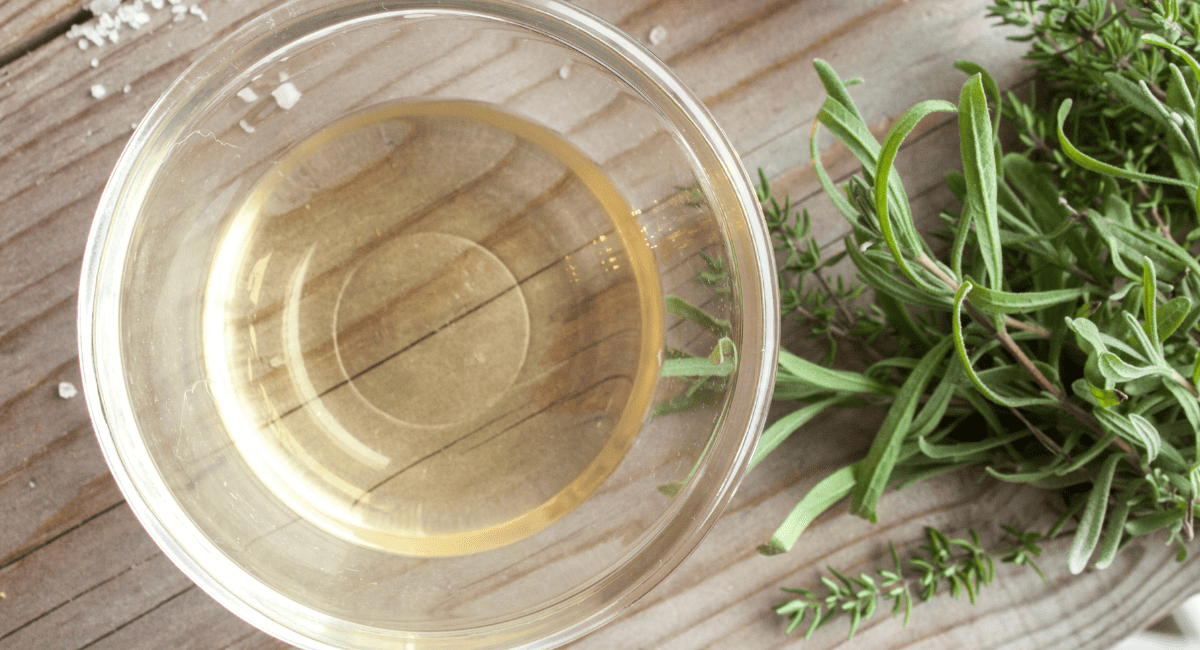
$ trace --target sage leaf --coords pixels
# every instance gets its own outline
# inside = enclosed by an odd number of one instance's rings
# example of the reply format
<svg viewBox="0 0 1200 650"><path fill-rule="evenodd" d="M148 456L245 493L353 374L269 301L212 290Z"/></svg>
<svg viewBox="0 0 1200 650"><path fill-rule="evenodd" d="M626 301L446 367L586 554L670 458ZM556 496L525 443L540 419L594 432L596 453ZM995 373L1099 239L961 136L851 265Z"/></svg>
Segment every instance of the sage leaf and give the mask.
<svg viewBox="0 0 1200 650"><path fill-rule="evenodd" d="M702 309L675 295L668 295L664 297L665 310L670 313L692 322L720 337L729 336L732 330L731 324L726 320L715 318Z"/></svg>
<svg viewBox="0 0 1200 650"><path fill-rule="evenodd" d="M987 286L995 291L1002 288L1002 258L997 213L997 162L993 152L994 148L982 78L978 74L970 78L961 90L958 110L961 154L967 193L966 202L975 218L976 234L987 275Z"/></svg>
<svg viewBox="0 0 1200 650"><path fill-rule="evenodd" d="M850 512L873 521L875 517L875 506L887 485L904 441L909 431L915 412L926 386L947 355L951 343L951 339L943 339L926 353L900 388L865 458L858 464L855 487L851 497Z"/></svg>
<svg viewBox="0 0 1200 650"><path fill-rule="evenodd" d="M855 485L856 464L839 469L823 479L811 488L788 515L769 541L759 546L758 553L765 555L774 555L788 551L792 548L800 535L817 517L835 503L849 494Z"/></svg>
<svg viewBox="0 0 1200 650"><path fill-rule="evenodd" d="M1191 310L1192 300L1186 296L1177 296L1157 309L1157 329L1159 342L1164 342L1176 331Z"/></svg>
<svg viewBox="0 0 1200 650"><path fill-rule="evenodd" d="M1018 293L989 289L976 285L972 291L970 302L983 311L994 314L1013 314L1040 310L1052 306L1075 301L1087 294L1087 289L1082 287L1044 291Z"/></svg>
<svg viewBox="0 0 1200 650"><path fill-rule="evenodd" d="M782 370L793 379L828 390L855 393L868 393L886 395L895 394L894 388L856 372L830 369L813 363L784 350L780 350L778 363Z"/></svg>
<svg viewBox="0 0 1200 650"><path fill-rule="evenodd" d="M921 249L913 244L920 239L911 218L911 212L907 205L907 197L897 197L902 203L895 212L896 216L894 222L889 204L890 189L892 185L892 166L901 145L907 136L925 116L935 112L954 112L958 109L952 104L939 100L927 100L908 109L889 130L879 154L876 173L874 192L875 207L884 239L897 265L914 284L931 288L935 286L916 276L906 259L906 254L917 254ZM907 250L903 250L897 238L897 230L903 240Z"/></svg>
<svg viewBox="0 0 1200 650"><path fill-rule="evenodd" d="M827 408L843 402L845 398L839 395L820 400L807 405L779 419L766 429L760 437L752 457L746 470L748 472L799 428L814 418Z"/></svg>
<svg viewBox="0 0 1200 650"><path fill-rule="evenodd" d="M1130 501L1133 491L1127 489L1117 496L1113 509L1104 528L1103 537L1103 543L1100 548L1098 557L1094 565L1096 569L1104 569L1111 565L1120 547L1120 543L1125 532L1125 528L1131 507Z"/></svg>
<svg viewBox="0 0 1200 650"><path fill-rule="evenodd" d="M1087 504L1082 512L1079 524L1070 550L1068 563L1071 574L1080 574L1084 569L1098 542L1106 510L1109 493L1117 466L1126 456L1122 454L1112 454L1106 458L1098 473L1087 500Z"/></svg>
<svg viewBox="0 0 1200 650"><path fill-rule="evenodd" d="M1093 171L1128 180L1186 186L1186 184L1178 179L1119 168L1090 157L1074 147L1064 133L1064 123L1072 105L1072 100L1068 98L1064 100L1058 111L1058 136L1060 144L1064 152L1071 160L1084 167Z"/></svg>

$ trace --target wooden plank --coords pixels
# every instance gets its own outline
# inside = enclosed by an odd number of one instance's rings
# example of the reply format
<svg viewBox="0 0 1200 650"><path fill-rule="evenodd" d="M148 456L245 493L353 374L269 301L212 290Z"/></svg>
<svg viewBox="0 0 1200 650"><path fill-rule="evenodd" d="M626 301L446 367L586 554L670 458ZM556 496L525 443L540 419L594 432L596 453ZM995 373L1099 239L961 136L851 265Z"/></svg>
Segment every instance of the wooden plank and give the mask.
<svg viewBox="0 0 1200 650"><path fill-rule="evenodd" d="M148 585L187 585L161 558L105 481L96 477L98 454L80 454L87 444L81 400L63 402L52 396L58 378L75 380L73 311L78 258L98 193L129 132L129 126L210 39L229 30L266 3L226 3L210 8L210 23L159 24L103 50L103 66L90 68L93 53L57 39L0 70L0 199L0 429L0 473L9 505L0 555L21 559L0 571L0 632L29 624L0 642L0 647L27 647L33 639L61 638L66 648L104 637L98 645L117 645L274 648L282 645L252 630L194 589L151 591L140 601L134 592ZM807 130L822 95L808 62L813 55L827 58L846 76L864 76L868 84L852 90L879 135L908 104L931 95L952 98L962 78L947 62L969 56L984 59L1006 86L1021 75L1016 46L981 25L982 4L931 0L878 2L864 7L850 3L797 2L649 3L598 1L584 4L647 42L651 28L663 26L668 37L652 47L703 93L751 167L765 165L779 190L821 204L807 161ZM822 518L810 545L778 558L760 558L752 551L813 481L866 448L865 435L847 447L831 445L815 433L793 441L752 475L715 531L679 571L613 625L575 645L582 647L781 647L792 643L769 610L782 584L810 585L823 562L869 570L883 558L882 536L914 545L926 520L960 532L990 509L1017 514L1046 510L1039 494L1013 493L1001 505L982 497L992 489L961 476L886 497L893 510L911 505L903 522L872 528L843 514ZM941 597L932 615L905 632L881 619L861 631L853 646L842 643L843 622L814 639L814 646L888 647L899 640L911 647L1104 647L1187 594L1197 565L1166 562L1160 543L1128 548L1120 565L1073 580L1054 572L1049 588L1022 572L1005 573L989 598L973 608ZM946 200L935 184L950 156L922 156L914 146L900 160L925 215ZM861 414L834 414L810 426L813 432L861 429ZM929 122L929 151L952 151L953 129ZM133 88L98 101L87 94L91 83ZM852 162L832 150L828 163L839 176L854 169ZM22 472L44 471L31 494L20 493ZM840 221L821 218L825 242L837 238ZM0 16L20 13L20 0L0 4ZM1060 543L1044 565L1063 562ZM64 637L42 636L61 623Z"/></svg>
<svg viewBox="0 0 1200 650"><path fill-rule="evenodd" d="M127 506L117 505L103 511L40 549L0 570L0 591L6 595L1 603L5 615L0 618L0 637L7 635L69 601L84 594L128 569L158 554L159 550L138 524Z"/></svg>
<svg viewBox="0 0 1200 650"><path fill-rule="evenodd" d="M0 67L5 64L35 49L66 31L70 25L85 19L89 14L78 0L11 0L0 5ZM0 69L0 80L4 80L4 73Z"/></svg>
<svg viewBox="0 0 1200 650"><path fill-rule="evenodd" d="M141 560L66 602L56 606L0 639L0 648L9 649L27 648L64 649L82 648L105 637L121 626L142 616L185 591L199 591L163 554L158 553Z"/></svg>

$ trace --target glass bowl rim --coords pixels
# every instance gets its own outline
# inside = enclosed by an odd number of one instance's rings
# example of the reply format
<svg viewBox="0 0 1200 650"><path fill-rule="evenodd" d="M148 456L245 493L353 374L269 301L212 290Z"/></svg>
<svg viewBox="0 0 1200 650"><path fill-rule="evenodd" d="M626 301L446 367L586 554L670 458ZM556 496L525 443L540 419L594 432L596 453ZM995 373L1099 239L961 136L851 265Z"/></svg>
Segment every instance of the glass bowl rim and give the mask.
<svg viewBox="0 0 1200 650"><path fill-rule="evenodd" d="M675 499L682 500L671 517L643 535L649 540L588 587L556 602L552 613L560 616L576 602L591 597L602 601L583 617L575 616L537 640L518 638L524 616L499 624L461 631L473 637L490 633L512 636L525 648L550 648L574 640L611 620L674 570L703 539L731 499L752 454L764 424L773 386L778 346L779 316L773 254L753 185L735 151L705 107L662 62L636 40L588 12L555 0L341 0L293 0L253 19L218 42L176 79L138 126L119 159L104 190L88 238L81 274L77 324L83 390L101 450L131 510L165 555L206 593L249 624L295 646L309 648L338 647L310 632L335 628L394 642L385 630L342 621L296 602L250 575L211 543L171 495L137 433L123 376L119 336L99 336L121 322L118 307L133 219L119 220L136 164L170 114L197 92L196 83L249 43L266 39L281 26L319 15L335 15L347 7L370 6L380 13L466 14L494 18L544 34L596 60L583 46L598 49L614 58L601 64L635 90L643 89L612 66L619 65L644 77L670 106L641 95L660 112L669 107L703 135L702 145L714 156L736 195L737 211L746 223L724 224L742 302L743 332L735 387L702 470ZM538 21L570 32L571 41L537 27ZM309 634L282 621L306 621ZM421 638L462 641L455 633ZM602 585L608 588L604 597L595 596ZM534 18L520 23L517 16ZM675 129L679 123L665 116Z"/></svg>

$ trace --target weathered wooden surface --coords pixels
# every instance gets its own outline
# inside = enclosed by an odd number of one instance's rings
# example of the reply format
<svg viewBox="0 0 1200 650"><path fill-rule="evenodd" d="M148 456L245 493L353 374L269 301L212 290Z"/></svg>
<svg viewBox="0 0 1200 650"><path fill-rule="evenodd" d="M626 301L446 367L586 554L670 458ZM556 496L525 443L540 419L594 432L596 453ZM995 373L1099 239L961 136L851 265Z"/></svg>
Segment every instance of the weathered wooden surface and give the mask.
<svg viewBox="0 0 1200 650"><path fill-rule="evenodd" d="M87 229L105 180L135 124L167 85L208 45L274 2L267 0L209 0L201 3L210 20L173 23L164 11L137 33L127 29L119 42L83 51L63 37L39 44L43 35L79 15L80 5L9 0L0 4L0 54L34 48L0 69L0 648L278 648L284 645L252 629L204 595L165 560L135 520L105 469L81 398L58 399L58 381L79 382L75 342L75 291ZM703 98L751 168L764 167L776 187L812 207L822 241L834 241L843 228L818 193L807 158L808 130L822 97L810 59L828 59L842 74L867 80L854 92L866 117L881 133L908 105L927 97L955 98L961 78L949 62L966 57L982 62L1008 87L1023 78L1019 44L1008 43L983 20L985 2L956 0L588 0L578 3L646 42L651 29L662 25L668 35L653 48ZM1030 526L1053 517L1055 503L1044 494L959 474L886 496L876 527L838 512L822 517L792 553L767 559L753 552L806 489L830 471L863 453L874 414L839 412L812 423L752 473L713 532L675 573L607 627L575 643L572 648L774 648L801 644L783 634L783 622L769 612L784 585L814 586L820 568L829 563L857 572L881 566L888 538L912 549L929 523L958 534L975 525L987 540L998 539L997 521ZM975 607L943 596L917 610L908 630L883 616L869 621L849 645L844 620L822 631L803 647L908 648L1104 648L1168 610L1196 589L1200 563L1175 564L1170 550L1154 539L1130 545L1110 569L1071 578L1065 570L1066 541L1050 543L1042 565L1049 581L1006 565ZM957 148L954 125L931 118L902 154L900 165L918 212L931 215L948 197L938 184ZM828 165L849 174L852 162L832 151ZM88 92L98 82L110 92L101 100Z"/></svg>

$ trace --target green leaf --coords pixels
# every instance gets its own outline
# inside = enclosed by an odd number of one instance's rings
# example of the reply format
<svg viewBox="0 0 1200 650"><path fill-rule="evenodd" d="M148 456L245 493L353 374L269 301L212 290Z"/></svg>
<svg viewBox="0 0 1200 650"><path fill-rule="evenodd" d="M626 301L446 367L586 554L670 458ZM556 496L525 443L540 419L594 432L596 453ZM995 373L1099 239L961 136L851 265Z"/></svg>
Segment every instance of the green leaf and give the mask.
<svg viewBox="0 0 1200 650"><path fill-rule="evenodd" d="M848 112L860 121L865 122L857 108L845 85L829 63L818 58L813 60L813 65L825 89L827 95L846 108Z"/></svg>
<svg viewBox="0 0 1200 650"><path fill-rule="evenodd" d="M788 551L792 548L800 535L812 521L835 503L849 494L855 485L856 464L841 468L823 479L810 489L793 509L768 542L758 547L758 553L765 555L774 555Z"/></svg>
<svg viewBox="0 0 1200 650"><path fill-rule="evenodd" d="M1135 537L1145 535L1156 530L1177 524L1183 520L1187 509L1182 504L1178 504L1172 509L1130 520L1125 525L1126 532Z"/></svg>
<svg viewBox="0 0 1200 650"><path fill-rule="evenodd" d="M924 435L916 440L922 453L931 458L943 459L960 457L973 454L1011 443L1031 434L1026 430L1020 430L1005 436L990 436L981 441L973 442L966 442L943 445L937 445L926 442Z"/></svg>
<svg viewBox="0 0 1200 650"><path fill-rule="evenodd" d="M1120 543L1123 536L1131 507L1130 500L1133 492L1132 488L1127 488L1117 498L1112 512L1109 516L1104 529L1103 542L1100 548L1099 555L1094 565L1096 569L1102 570L1111 565L1120 547Z"/></svg>
<svg viewBox="0 0 1200 650"><path fill-rule="evenodd" d="M1193 432L1200 432L1200 403L1195 395L1177 381L1169 380L1164 380L1163 384L1179 404ZM1194 457L1200 460L1200 433L1196 433L1193 437L1195 447L1194 452Z"/></svg>
<svg viewBox="0 0 1200 650"><path fill-rule="evenodd" d="M977 63L967 60L959 60L954 62L954 67L969 75L979 75L988 99L997 107L992 122L992 137L996 159L997 170L1002 168L1002 152L999 141L999 135L1001 120L1001 116L999 108L1001 104L1001 96L998 85L988 71Z"/></svg>
<svg viewBox="0 0 1200 650"><path fill-rule="evenodd" d="M1046 398L1036 397L1025 397L1003 396L997 393L986 385L974 369L966 348L962 327L961 314L963 306L969 294L975 287L969 280L965 280L955 294L954 308L951 320L953 334L952 338L958 356L964 370L977 390L989 400L1001 405L1016 408L1044 403Z"/></svg>
<svg viewBox="0 0 1200 650"><path fill-rule="evenodd" d="M1172 119L1170 110L1161 103L1152 93L1143 79L1135 83L1114 72L1108 72L1103 75L1110 87L1118 97L1155 121L1168 137L1172 147L1178 150L1191 150L1185 135L1176 122Z"/></svg>
<svg viewBox="0 0 1200 650"><path fill-rule="evenodd" d="M1099 368L1105 377L1114 381L1126 381L1152 375L1162 375L1167 372L1165 368L1154 366L1136 366L1129 364L1113 353L1107 352L1100 355L1098 361Z"/></svg>
<svg viewBox="0 0 1200 650"><path fill-rule="evenodd" d="M1107 346L1094 322L1086 318L1073 319L1068 317L1065 321L1068 327L1078 335L1081 347L1090 355L1099 355L1107 352Z"/></svg>
<svg viewBox="0 0 1200 650"><path fill-rule="evenodd" d="M1060 202L1061 194L1052 181L1053 175L1047 165L1034 163L1025 156L1017 154L1007 154L1004 159L1004 174L1021 193L1028 205L1030 213L1041 232L1046 233L1054 231L1067 221L1070 214L1069 209Z"/></svg>
<svg viewBox="0 0 1200 650"><path fill-rule="evenodd" d="M959 373L956 366L949 366L936 387L930 395L928 400L915 417L911 426L910 437L922 437L933 431L941 421L958 386Z"/></svg>
<svg viewBox="0 0 1200 650"><path fill-rule="evenodd" d="M858 465L855 488L851 496L850 512L874 521L875 507L888 483L905 438L908 433L917 407L928 383L948 353L951 341L945 338L928 351L902 385L887 413L883 423L866 456Z"/></svg>
<svg viewBox="0 0 1200 650"><path fill-rule="evenodd" d="M889 130L879 154L877 165L874 190L875 207L883 236L897 266L916 285L932 289L932 285L917 275L909 265L906 256L920 253L921 249L915 244L919 239L907 205L907 197L901 196L892 199L905 202L894 211L889 210L889 189L893 186L892 166L901 145L907 136L925 116L935 112L953 112L957 110L953 104L938 100L927 100L908 109Z"/></svg>
<svg viewBox="0 0 1200 650"><path fill-rule="evenodd" d="M1192 70L1197 80L1200 80L1200 64L1185 50L1170 42L1156 34L1148 33L1142 35L1142 41L1171 51L1182 58ZM1200 99L1194 99L1195 103L1200 104Z"/></svg>
<svg viewBox="0 0 1200 650"><path fill-rule="evenodd" d="M1166 341L1177 329L1191 310L1192 302L1187 296L1177 296L1157 309L1157 329L1159 341Z"/></svg>
<svg viewBox="0 0 1200 650"><path fill-rule="evenodd" d="M1154 425L1140 415L1133 413L1126 415L1110 410L1101 410L1093 412L1106 430L1117 433L1121 438L1146 450L1146 462L1152 461L1159 453L1162 448L1162 439Z"/></svg>
<svg viewBox="0 0 1200 650"><path fill-rule="evenodd" d="M878 292L891 296L904 305L937 309L947 309L951 303L949 292L943 287L936 291L913 286L904 282L889 269L880 265L871 257L859 250L857 246L851 244L845 250L855 265L859 278L866 284Z"/></svg>
<svg viewBox="0 0 1200 650"><path fill-rule="evenodd" d="M972 291L970 302L983 311L994 314L1009 314L1029 312L1060 304L1076 301L1087 294L1087 288L1081 287L1043 291L1016 293L989 289L976 285Z"/></svg>
<svg viewBox="0 0 1200 650"><path fill-rule="evenodd" d="M958 110L961 154L967 193L965 202L975 219L976 235L982 259L988 276L986 285L995 291L1002 288L1002 255L997 213L997 161L994 154L994 147L982 77L977 74L969 79L961 90Z"/></svg>
<svg viewBox="0 0 1200 650"><path fill-rule="evenodd" d="M665 377L729 376L735 369L734 359L725 359L720 363L714 364L707 358L688 358L684 359L665 359L660 370L660 376Z"/></svg>
<svg viewBox="0 0 1200 650"><path fill-rule="evenodd" d="M1072 105L1072 99L1065 99L1059 109L1058 114L1058 138L1063 151L1069 158L1078 164L1090 170L1111 176L1128 180L1159 183L1182 186L1187 186L1184 182L1177 179L1119 168L1092 158L1078 150L1067 138L1064 132L1064 123Z"/></svg>
<svg viewBox="0 0 1200 650"><path fill-rule="evenodd" d="M1166 364L1161 346L1154 344L1132 314L1125 310L1122 315L1134 337L1138 342L1146 358L1153 363L1165 368Z"/></svg>
<svg viewBox="0 0 1200 650"><path fill-rule="evenodd" d="M828 390L856 393L867 393L885 395L895 394L896 390L892 387L855 372L830 369L805 360L785 350L779 350L779 367L793 379Z"/></svg>
<svg viewBox="0 0 1200 650"><path fill-rule="evenodd" d="M1163 444L1162 438L1154 424L1142 416L1136 413L1130 413L1128 417L1133 429L1136 433L1147 453L1145 461L1148 463L1153 462L1160 452Z"/></svg>
<svg viewBox="0 0 1200 650"><path fill-rule="evenodd" d="M1157 350L1161 350L1158 325L1157 286L1157 279L1154 266L1148 257L1143 257L1143 310L1144 320L1143 329L1153 347Z"/></svg>
<svg viewBox="0 0 1200 650"><path fill-rule="evenodd" d="M1113 478L1117 465L1127 456L1117 453L1106 458L1098 473L1096 480L1088 496L1087 504L1084 509L1070 551L1068 564L1071 574L1078 574L1083 571L1099 540Z"/></svg>
<svg viewBox="0 0 1200 650"><path fill-rule="evenodd" d="M732 329L728 320L717 319L698 307L677 296L667 295L664 299L666 311L697 324L719 337L730 336Z"/></svg>
<svg viewBox="0 0 1200 650"><path fill-rule="evenodd" d="M844 396L834 396L807 405L781 418L766 429L760 437L754 453L746 471L748 472L788 437L794 432L828 407L836 405L844 401Z"/></svg>
<svg viewBox="0 0 1200 650"><path fill-rule="evenodd" d="M826 195L844 218L853 223L858 214L857 209L847 200L842 192L838 190L829 176L821 160L817 138L820 121L814 120L810 134L810 155L819 182Z"/></svg>

